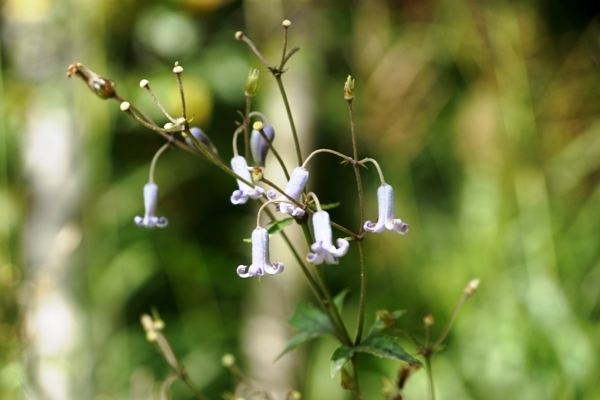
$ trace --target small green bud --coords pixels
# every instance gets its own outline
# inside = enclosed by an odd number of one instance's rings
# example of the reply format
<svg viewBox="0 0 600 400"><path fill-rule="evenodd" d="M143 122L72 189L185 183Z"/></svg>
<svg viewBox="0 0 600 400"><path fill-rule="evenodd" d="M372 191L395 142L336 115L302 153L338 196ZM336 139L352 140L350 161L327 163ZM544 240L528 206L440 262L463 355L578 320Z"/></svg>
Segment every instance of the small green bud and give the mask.
<svg viewBox="0 0 600 400"><path fill-rule="evenodd" d="M344 88L344 98L347 100L351 100L353 99L355 95L354 90L355 84L355 80L350 77L352 76L348 75L347 80L345 83Z"/></svg>
<svg viewBox="0 0 600 400"><path fill-rule="evenodd" d="M242 39L244 35L242 31L239 31L235 33L235 36L236 40L240 40Z"/></svg>
<svg viewBox="0 0 600 400"><path fill-rule="evenodd" d="M386 310L380 310L376 312L377 319L378 318L383 322L385 327L388 328L394 327L396 324L396 319L393 314Z"/></svg>
<svg viewBox="0 0 600 400"><path fill-rule="evenodd" d="M429 314L428 315L424 317L424 322L425 326L433 326L435 322L433 315Z"/></svg>
<svg viewBox="0 0 600 400"><path fill-rule="evenodd" d="M234 365L235 363L235 358L232 354L226 353L228 354L224 354L221 359L221 362L223 366L228 368Z"/></svg>
<svg viewBox="0 0 600 400"><path fill-rule="evenodd" d="M245 95L249 97L255 97L258 91L258 81L259 75L260 73L258 69L250 69L250 70L245 86Z"/></svg>

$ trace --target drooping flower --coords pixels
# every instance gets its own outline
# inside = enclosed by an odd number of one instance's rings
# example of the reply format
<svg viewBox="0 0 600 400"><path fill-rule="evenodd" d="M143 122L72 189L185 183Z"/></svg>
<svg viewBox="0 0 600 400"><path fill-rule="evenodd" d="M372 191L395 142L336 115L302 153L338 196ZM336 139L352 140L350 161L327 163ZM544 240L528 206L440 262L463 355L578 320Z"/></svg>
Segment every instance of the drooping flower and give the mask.
<svg viewBox="0 0 600 400"><path fill-rule="evenodd" d="M276 192L272 190L268 191L267 196L272 200L281 200L282 202L278 203L277 206L278 211L300 217L304 215L305 211L301 208L290 202L289 197L297 201L299 200L308 180L309 174L308 170L302 167L296 167L293 171L289 181L284 191L287 196L280 196L278 199Z"/></svg>
<svg viewBox="0 0 600 400"><path fill-rule="evenodd" d="M250 147L253 158L257 165L264 167L267 154L269 150L269 145L258 130L253 129L251 133L250 142ZM265 135L269 140L269 141L273 142L275 134L273 126L268 125L263 125L263 131Z"/></svg>
<svg viewBox="0 0 600 400"><path fill-rule="evenodd" d="M168 220L164 217L158 217L155 215L156 211L156 205L157 203L159 190L157 184L150 182L145 185L143 190L144 198L145 212L144 217L136 216L133 221L139 226L150 228L158 227L162 228L168 225Z"/></svg>
<svg viewBox="0 0 600 400"><path fill-rule="evenodd" d="M278 274L282 272L284 268L284 264L280 262L270 262L269 251L269 235L267 229L258 226L253 232L251 237L252 245L252 264L248 267L244 265L238 266L237 273L240 277L245 278L256 276L262 276L265 274Z"/></svg>
<svg viewBox="0 0 600 400"><path fill-rule="evenodd" d="M369 232L380 233L385 229L387 229L400 234L404 234L408 232L409 226L400 219L394 219L394 195L393 188L385 183L379 187L377 192L378 200L378 205L379 215L377 223L368 220L364 225L364 229Z"/></svg>
<svg viewBox="0 0 600 400"><path fill-rule="evenodd" d="M258 186L252 187L238 179L237 181L239 189L234 191L230 197L232 204L243 204L247 202L248 198L251 198L255 200L261 197L264 192L264 189ZM237 155L231 161L231 166L234 172L239 176L249 182L253 182L251 176L245 157Z"/></svg>
<svg viewBox="0 0 600 400"><path fill-rule="evenodd" d="M337 247L332 244L332 232L329 214L325 211L321 210L314 213L312 217L313 227L315 238L315 243L311 245L312 252L307 255L306 260L319 266L324 261L328 264L338 264L338 258L344 256L347 252L349 248L349 243L347 240L340 238L336 240Z"/></svg>
<svg viewBox="0 0 600 400"><path fill-rule="evenodd" d="M190 132L198 142L203 143L213 154L219 154L216 148L212 142L207 134L201 129L197 127L191 127ZM185 140L188 145L193 148L196 147L193 141L188 137L186 137Z"/></svg>

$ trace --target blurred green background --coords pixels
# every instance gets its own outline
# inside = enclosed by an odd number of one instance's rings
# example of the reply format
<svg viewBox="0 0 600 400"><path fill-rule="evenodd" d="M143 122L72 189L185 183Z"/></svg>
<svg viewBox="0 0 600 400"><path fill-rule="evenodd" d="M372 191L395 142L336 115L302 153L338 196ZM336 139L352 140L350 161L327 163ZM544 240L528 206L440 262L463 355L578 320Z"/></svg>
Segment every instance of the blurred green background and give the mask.
<svg viewBox="0 0 600 400"><path fill-rule="evenodd" d="M234 353L242 368L281 398L288 388L300 389L306 399L350 399L328 372L334 340L316 341L272 364L275 356L295 332L286 323L298 300L314 301L292 257L273 239L273 257L287 264L284 274L259 280L238 279L234 268L250 261L250 246L241 240L251 234L256 205L232 206L228 199L236 183L205 161L178 150L168 151L157 163L156 180L162 191L158 213L170 219L168 229L145 230L133 225L133 217L143 212L142 193L152 156L164 141L122 115L116 102L97 99L78 79L65 79L66 66L77 61L116 81L118 92L163 124L164 119L137 82L148 78L159 98L176 114L178 94L172 68L175 59L182 63L189 111L228 160L238 110L244 110L243 85L250 67L262 68L261 90L254 105L275 125L278 145L285 149L290 130L272 80L243 43L234 40L234 32L244 30L274 64L280 57L282 19L291 19L290 46L301 46L284 77L305 150L326 147L350 153L349 119L341 89L348 73L357 79L355 107L360 156L377 157L395 191L397 215L410 224L411 232L402 237L389 233L367 236L368 280L367 323L378 309L407 309L402 327L422 339L424 315L433 313L438 335L470 278L481 277L479 292L465 304L434 366L438 399L600 399L600 37L599 4L552 1L390 0L323 1L229 0L4 0L2 4L0 107L0 399L151 399L170 370L145 337L138 318L155 306L166 323L166 334L194 382L213 400L235 387L235 379L219 364L222 353ZM341 202L331 219L355 228L359 213L352 171L325 154L312 162L310 188L325 202ZM334 292L351 288L345 315L354 326L359 284L356 248L337 265L325 270ZM364 355L362 382L367 399L382 398L383 376L394 378L400 364ZM375 219L377 178L372 170L363 172L367 219ZM406 399L426 399L425 371L420 371L407 383ZM179 381L172 386L173 399L192 398Z"/></svg>

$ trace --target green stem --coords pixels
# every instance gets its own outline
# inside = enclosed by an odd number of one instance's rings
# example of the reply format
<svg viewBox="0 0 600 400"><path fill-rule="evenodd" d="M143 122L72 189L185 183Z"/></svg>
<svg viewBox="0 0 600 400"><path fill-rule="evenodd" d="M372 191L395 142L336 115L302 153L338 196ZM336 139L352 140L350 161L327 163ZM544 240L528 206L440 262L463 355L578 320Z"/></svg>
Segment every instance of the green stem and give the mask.
<svg viewBox="0 0 600 400"><path fill-rule="evenodd" d="M250 120L250 113L251 107L252 97L246 95L246 105L245 116L243 125L244 127L244 137L245 155L246 159L250 162L251 158L250 149L249 130Z"/></svg>
<svg viewBox="0 0 600 400"><path fill-rule="evenodd" d="M183 372L178 373L178 377L185 383L197 399L202 400L207 400L207 399L195 386L190 380L185 371L181 371Z"/></svg>
<svg viewBox="0 0 600 400"><path fill-rule="evenodd" d="M429 400L435 400L435 394L433 376L431 365L431 360L430 355L426 355L425 358L425 363L427 371L427 376L429 391Z"/></svg>
<svg viewBox="0 0 600 400"><path fill-rule="evenodd" d="M282 158L276 150L271 141L266 135L264 131L264 129L260 129L259 132L262 137L267 143L274 156L276 157L283 171L287 181L291 180L290 179L290 176Z"/></svg>
<svg viewBox="0 0 600 400"><path fill-rule="evenodd" d="M362 240L357 241L358 245L360 262L360 272L361 282L359 303L358 320L356 334L355 345L360 345L362 338L362 334L364 327L365 312L366 296L366 264L364 250L364 245Z"/></svg>
<svg viewBox="0 0 600 400"><path fill-rule="evenodd" d="M289 120L293 135L296 152L298 165L302 165L302 158L300 146L296 129L294 121L289 103L282 81L280 74L274 74L276 80L284 102L287 114Z"/></svg>

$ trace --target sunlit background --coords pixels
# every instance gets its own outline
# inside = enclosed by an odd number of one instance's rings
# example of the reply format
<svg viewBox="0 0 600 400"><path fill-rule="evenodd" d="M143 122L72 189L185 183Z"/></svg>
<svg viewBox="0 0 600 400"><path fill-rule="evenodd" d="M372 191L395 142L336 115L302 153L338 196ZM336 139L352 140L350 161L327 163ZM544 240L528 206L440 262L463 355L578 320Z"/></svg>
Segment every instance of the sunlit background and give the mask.
<svg viewBox="0 0 600 400"><path fill-rule="evenodd" d="M283 275L250 280L238 279L235 268L250 261L249 237L254 223L256 205L232 206L228 199L237 184L209 163L180 150L170 150L158 161L155 179L161 191L158 213L170 219L168 228L149 230L137 227L132 218L143 213L142 188L147 181L150 161L164 140L126 118L116 102L97 99L79 79L65 77L66 66L77 61L116 81L118 92L162 124L166 122L138 81L145 78L174 115L178 109L178 89L171 67L178 60L184 68L183 80L193 124L207 131L224 159L232 157L231 138L245 104L244 83L250 67L263 68L256 105L276 128L278 145L291 168L294 164L289 125L274 80L234 33L243 29L275 65L280 56L283 19L291 19L290 46L301 46L283 77L306 153L321 146L351 153L349 118L342 91L347 74L357 78L355 106L360 156L377 157L396 194L396 211L412 228L406 237L387 233L367 236L368 284L367 322L373 321L376 309L407 309L400 326L423 340L423 316L435 316L434 335L438 335L470 278L482 278L479 290L463 307L441 353L432 359L437 399L600 399L600 33L599 6L583 6L584 2L539 1L403 0L248 0L6 0L1 3L0 156L0 399L157 400L159 385L171 372L139 324L140 315L156 307L166 324L165 333L193 381L212 400L235 388L236 380L220 363L222 354L233 353L242 369L281 400L289 389L301 390L305 399L351 399L329 375L329 359L336 343L330 339L317 340L272 363L295 331L286 324L298 301L315 302L304 277L276 237L272 243L273 258L286 263ZM341 202L330 214L343 225L357 227L358 211L353 172L324 154L310 164L310 188L326 203ZM345 315L354 331L359 283L356 248L325 272L334 292L351 289ZM395 379L400 363L363 355L361 381L367 400L383 398L383 377ZM364 170L367 218L375 219L378 178L373 170ZM406 399L426 399L426 373L420 370L406 383ZM192 399L184 384L176 381L171 388L172 399ZM274 160L268 160L266 174L284 184ZM297 225L285 228L292 237L299 234ZM417 352L407 340L405 349Z"/></svg>

